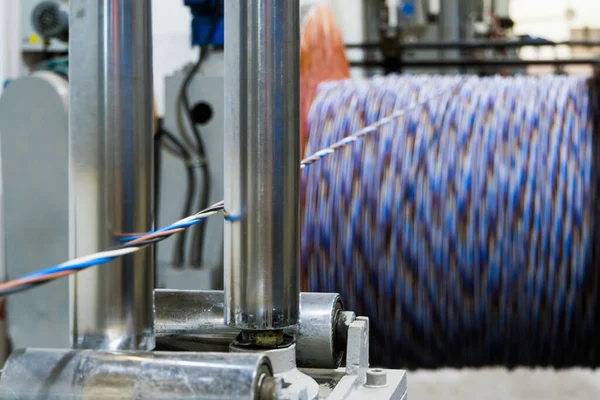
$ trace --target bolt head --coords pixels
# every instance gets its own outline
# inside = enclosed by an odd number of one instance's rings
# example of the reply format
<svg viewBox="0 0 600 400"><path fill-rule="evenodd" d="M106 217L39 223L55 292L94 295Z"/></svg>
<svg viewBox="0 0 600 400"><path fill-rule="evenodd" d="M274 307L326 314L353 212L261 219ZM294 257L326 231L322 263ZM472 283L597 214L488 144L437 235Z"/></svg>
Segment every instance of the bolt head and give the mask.
<svg viewBox="0 0 600 400"><path fill-rule="evenodd" d="M367 371L366 377L366 381L365 386L375 388L379 387L383 387L387 385L387 374L384 370L378 369L372 369Z"/></svg>

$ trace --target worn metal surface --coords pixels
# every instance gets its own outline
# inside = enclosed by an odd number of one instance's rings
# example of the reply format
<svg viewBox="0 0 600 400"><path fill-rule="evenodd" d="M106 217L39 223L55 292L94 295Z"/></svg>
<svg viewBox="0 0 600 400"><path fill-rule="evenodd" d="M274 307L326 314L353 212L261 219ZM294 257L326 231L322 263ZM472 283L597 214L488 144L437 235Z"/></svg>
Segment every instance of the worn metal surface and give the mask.
<svg viewBox="0 0 600 400"><path fill-rule="evenodd" d="M228 351L229 345L239 333L239 329L230 327L224 324L224 291L202 291L160 290L156 289L154 294L155 304L155 330L157 343L162 346L195 351L201 350ZM297 365L307 368L335 368L340 365L346 345L348 328L354 319L354 313L342 312L338 294L330 293L300 293L300 321L296 331ZM337 319L338 313L342 316L349 315L348 320L344 318ZM288 333L293 334L295 329L289 329Z"/></svg>
<svg viewBox="0 0 600 400"><path fill-rule="evenodd" d="M71 2L70 81L70 192L72 256L83 256L118 244L123 235L149 231L152 227L152 186L153 104L151 26L150 1L75 0ZM154 285L152 247L121 258L101 268L94 268L78 273L72 280L72 343L74 347L104 349L149 349L154 348L152 296Z"/></svg>
<svg viewBox="0 0 600 400"><path fill-rule="evenodd" d="M355 375L346 375L340 380L334 390L327 396L327 400L361 400L366 399L389 400L403 400L407 398L407 373L403 370L383 370L378 370L380 374L385 374L387 379L387 384L382 386L369 386L361 383L359 377Z"/></svg>
<svg viewBox="0 0 600 400"><path fill-rule="evenodd" d="M0 98L0 131L3 195L3 207L5 246L6 277L14 278L30 273L54 263L59 263L69 259L68 212L68 145L67 130L68 124L69 94L67 82L51 72L39 72L30 76L17 79L8 85ZM35 290L11 296L6 299L9 333L15 347L39 346L50 347L67 347L69 343L68 336L68 281L63 279L41 286ZM35 243L35 251L32 251L31 243Z"/></svg>
<svg viewBox="0 0 600 400"><path fill-rule="evenodd" d="M224 300L223 291L201 291L161 290L156 289L154 293L155 305L155 330L157 344L162 347L170 347L198 351L210 350L227 352L231 343L239 333L239 329L229 327L224 324Z"/></svg>
<svg viewBox="0 0 600 400"><path fill-rule="evenodd" d="M401 370L369 369L369 319L365 317L357 317L353 320L352 315L348 315L346 320L350 321L346 354L346 367L333 370L302 370L317 381L320 387L319 394L320 399L336 400L359 399L377 399L404 400L407 395L406 371Z"/></svg>
<svg viewBox="0 0 600 400"><path fill-rule="evenodd" d="M90 350L65 350L27 349L14 352L6 364L0 380L0 396L3 400L18 399L139 399L257 399L262 385L273 374L269 360L261 354L186 353L150 352L102 352ZM265 399L273 398L273 393ZM279 389L274 385L271 390Z"/></svg>
<svg viewBox="0 0 600 400"><path fill-rule="evenodd" d="M296 360L297 348L295 344L285 347L268 350L258 349L252 350L245 347L237 347L233 342L230 347L231 353L238 353L263 354L268 357L271 363L275 376L282 380L282 388L279 399L283 400L292 399L308 400L317 398L319 393L319 384L312 378L299 370L296 365Z"/></svg>
<svg viewBox="0 0 600 400"><path fill-rule="evenodd" d="M229 325L252 330L281 329L298 323L299 283L299 166L300 156L299 141L299 0L225 0L225 139L227 168L225 172L225 203L229 217L225 225L225 266L226 320Z"/></svg>
<svg viewBox="0 0 600 400"><path fill-rule="evenodd" d="M314 368L335 368L339 366L344 352L344 345L336 347L337 321L343 309L339 294L325 293L300 293L300 322L296 339L298 350L297 354L298 364L304 366L310 366Z"/></svg>
<svg viewBox="0 0 600 400"><path fill-rule="evenodd" d="M361 383L366 382L366 372L369 366L369 319L365 317L357 317L356 320L351 323L348 332L348 338L346 354L346 375L357 375Z"/></svg>

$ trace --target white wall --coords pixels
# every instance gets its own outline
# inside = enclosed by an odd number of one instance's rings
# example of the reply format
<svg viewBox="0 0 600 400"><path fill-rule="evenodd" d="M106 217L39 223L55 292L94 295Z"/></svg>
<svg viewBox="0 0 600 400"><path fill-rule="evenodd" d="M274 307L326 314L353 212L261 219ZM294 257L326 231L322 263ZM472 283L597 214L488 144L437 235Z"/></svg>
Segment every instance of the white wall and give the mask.
<svg viewBox="0 0 600 400"><path fill-rule="evenodd" d="M600 27L600 1L595 0L512 0L510 8L511 16L515 21L516 25L515 30L519 33L529 33L555 40L569 40L570 28L578 28L585 27L596 28ZM569 11L572 11L572 16L568 19Z"/></svg>
<svg viewBox="0 0 600 400"><path fill-rule="evenodd" d="M1 94L3 84L6 79L14 78L20 76L21 72L20 43L20 23L19 0L0 0L0 92Z"/></svg>
<svg viewBox="0 0 600 400"><path fill-rule="evenodd" d="M600 1L596 0L569 0L575 13L575 17L571 24L575 28L587 27L596 28L600 27Z"/></svg>
<svg viewBox="0 0 600 400"><path fill-rule="evenodd" d="M515 22L515 32L522 34L526 33L535 36L541 36L553 40L567 40L569 33L569 25L566 18L568 0L538 0L516 1L512 0L510 10L511 16Z"/></svg>
<svg viewBox="0 0 600 400"><path fill-rule="evenodd" d="M557 41L570 40L570 29L586 27L595 28L600 27L600 0L512 0L510 10L511 16L515 22L515 34L527 34ZM522 51L521 55L526 58L533 58L570 57L571 53L569 48L545 48L535 49L529 48Z"/></svg>
<svg viewBox="0 0 600 400"><path fill-rule="evenodd" d="M183 0L152 0L153 24L153 49L155 97L160 113L164 112L164 78L182 67L189 62L195 61L197 57L197 49L191 48L191 14L188 7L183 6Z"/></svg>

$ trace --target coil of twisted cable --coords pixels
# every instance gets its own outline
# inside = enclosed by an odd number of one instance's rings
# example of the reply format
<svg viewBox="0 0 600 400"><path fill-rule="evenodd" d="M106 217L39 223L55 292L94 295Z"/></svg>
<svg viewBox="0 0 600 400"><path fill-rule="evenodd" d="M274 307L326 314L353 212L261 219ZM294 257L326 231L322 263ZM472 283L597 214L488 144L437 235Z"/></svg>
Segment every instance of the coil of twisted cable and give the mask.
<svg viewBox="0 0 600 400"><path fill-rule="evenodd" d="M596 227L598 223L598 146L596 142L596 96L592 85L584 78L551 76L507 78L392 76L322 83L308 117L306 155L326 147L400 109L408 108L407 112L354 143L303 170L302 251L304 288L313 291L337 291L343 294L346 307L371 318L373 363L384 366L418 368L496 365L511 366L594 366L598 364L599 284Z"/></svg>

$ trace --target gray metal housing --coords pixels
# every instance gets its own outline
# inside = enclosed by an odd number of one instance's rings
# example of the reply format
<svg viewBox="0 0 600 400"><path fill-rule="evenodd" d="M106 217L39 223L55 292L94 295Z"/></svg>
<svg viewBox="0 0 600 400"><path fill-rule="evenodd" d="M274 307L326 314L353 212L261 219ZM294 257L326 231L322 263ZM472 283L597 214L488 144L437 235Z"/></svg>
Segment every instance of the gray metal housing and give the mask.
<svg viewBox="0 0 600 400"><path fill-rule="evenodd" d="M8 85L0 98L0 133L3 193L3 203L6 275L12 279L69 259L69 245L68 224L69 216L68 193L68 84L64 79L50 72L38 72L31 76L18 79ZM10 338L16 348L32 346L55 347L69 347L69 310L68 279L61 279L30 291L7 297L7 319Z"/></svg>

